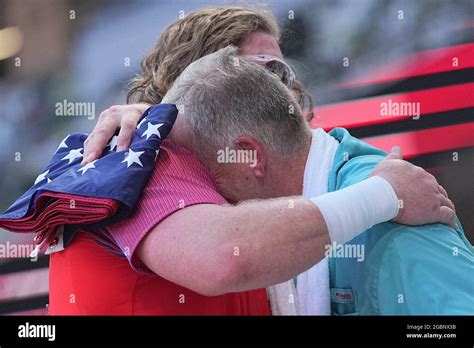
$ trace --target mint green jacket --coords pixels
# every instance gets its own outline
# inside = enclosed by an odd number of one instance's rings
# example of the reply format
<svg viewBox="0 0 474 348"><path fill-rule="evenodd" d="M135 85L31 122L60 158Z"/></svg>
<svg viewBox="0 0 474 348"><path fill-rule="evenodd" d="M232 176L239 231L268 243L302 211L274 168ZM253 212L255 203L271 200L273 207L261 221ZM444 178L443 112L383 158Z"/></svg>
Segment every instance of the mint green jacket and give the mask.
<svg viewBox="0 0 474 348"><path fill-rule="evenodd" d="M433 224L414 227L388 222L379 224L362 233L348 243L363 249L363 257L353 257L349 252L329 257L332 315L474 315L474 249L465 236L459 221L456 230L448 226L440 224ZM337 128L328 133L340 142L329 177L329 192L342 189L367 178L379 161L387 154L351 136L346 129Z"/></svg>

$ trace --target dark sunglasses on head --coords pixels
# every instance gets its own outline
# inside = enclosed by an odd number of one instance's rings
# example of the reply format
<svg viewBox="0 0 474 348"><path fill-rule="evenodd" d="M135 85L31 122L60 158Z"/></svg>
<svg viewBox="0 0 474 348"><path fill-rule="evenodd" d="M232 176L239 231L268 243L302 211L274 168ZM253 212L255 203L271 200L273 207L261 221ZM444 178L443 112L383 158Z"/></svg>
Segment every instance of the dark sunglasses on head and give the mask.
<svg viewBox="0 0 474 348"><path fill-rule="evenodd" d="M287 87L291 89L295 80L296 80L296 75L294 71L287 63L280 59L276 57L269 55L246 55L244 57L258 64L263 66L270 72L276 75Z"/></svg>

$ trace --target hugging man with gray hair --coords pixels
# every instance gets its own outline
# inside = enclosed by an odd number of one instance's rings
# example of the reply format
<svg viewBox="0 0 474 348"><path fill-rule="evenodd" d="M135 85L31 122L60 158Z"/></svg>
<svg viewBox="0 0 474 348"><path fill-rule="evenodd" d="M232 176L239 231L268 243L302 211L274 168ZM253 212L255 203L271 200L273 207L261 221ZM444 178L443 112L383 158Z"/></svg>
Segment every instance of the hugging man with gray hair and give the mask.
<svg viewBox="0 0 474 348"><path fill-rule="evenodd" d="M409 226L393 222L375 223L373 214L384 202L397 200L392 190L384 188L387 182L377 174L376 166L386 156L384 152L352 137L346 129L337 128L328 133L320 129L310 130L295 99L279 78L268 73L265 67L244 56L238 56L235 48L229 47L204 57L188 66L165 96L163 102L177 105L179 114L170 136L173 141L191 150L210 170L221 194L229 201L235 203L245 200L304 195L317 203L327 225L332 244L326 247L326 258L290 281L268 288L274 311L284 314L466 314L474 314L473 246L466 239L459 221L452 220L451 226L434 223L420 226ZM387 216L401 214L416 220L415 210L403 209L403 201L388 207ZM440 192L441 201L426 200L427 208L450 214L446 197ZM365 192L355 188L368 181L377 182L377 186L365 186ZM337 191L346 188L345 205L341 204ZM352 230L373 226L354 237ZM296 285L297 298L287 298ZM280 257L290 260L295 255L287 254Z"/></svg>

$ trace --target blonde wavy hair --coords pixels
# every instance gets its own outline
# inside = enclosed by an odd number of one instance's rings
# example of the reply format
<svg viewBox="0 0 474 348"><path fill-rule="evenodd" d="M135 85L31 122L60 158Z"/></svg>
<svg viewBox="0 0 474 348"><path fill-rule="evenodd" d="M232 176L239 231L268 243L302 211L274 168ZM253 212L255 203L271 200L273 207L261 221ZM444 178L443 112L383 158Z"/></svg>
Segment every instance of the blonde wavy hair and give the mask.
<svg viewBox="0 0 474 348"><path fill-rule="evenodd" d="M230 7L214 7L200 10L189 14L173 23L164 30L153 48L146 54L141 63L142 72L130 82L130 89L127 95L127 103L141 103L156 104L160 103L164 96L178 76L182 73L187 66L200 58L227 46L231 45L239 47L242 41L250 34L256 32L264 32L274 36L278 42L281 34L279 26L274 16L270 11L258 8ZM295 81L293 88L297 93L298 103L305 109L305 101L308 100L308 106L307 121L311 120L313 105L312 100L299 81Z"/></svg>

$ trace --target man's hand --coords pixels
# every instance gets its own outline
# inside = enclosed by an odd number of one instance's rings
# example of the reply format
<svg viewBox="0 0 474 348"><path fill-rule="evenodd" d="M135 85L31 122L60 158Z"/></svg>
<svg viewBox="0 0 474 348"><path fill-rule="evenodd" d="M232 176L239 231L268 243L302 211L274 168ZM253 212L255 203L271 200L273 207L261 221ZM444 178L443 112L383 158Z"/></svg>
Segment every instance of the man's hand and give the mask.
<svg viewBox="0 0 474 348"><path fill-rule="evenodd" d="M400 202L399 206L400 210L398 216L393 221L401 224L410 225L419 225L433 223L441 223L448 224L455 227L455 209L454 205L448 197L445 190L436 180L433 176L421 168L402 160L402 156L399 147L394 147L392 151L384 160L379 163L371 174L371 176L381 176L390 182Z"/></svg>
<svg viewBox="0 0 474 348"><path fill-rule="evenodd" d="M82 164L86 164L99 158L107 143L111 137L115 134L116 130L120 128L117 143L117 151L125 150L130 145L131 139L141 116L150 105L146 104L132 104L128 105L114 105L102 112L99 117L99 120L94 129L85 141L84 154Z"/></svg>

